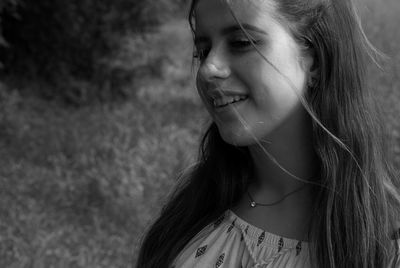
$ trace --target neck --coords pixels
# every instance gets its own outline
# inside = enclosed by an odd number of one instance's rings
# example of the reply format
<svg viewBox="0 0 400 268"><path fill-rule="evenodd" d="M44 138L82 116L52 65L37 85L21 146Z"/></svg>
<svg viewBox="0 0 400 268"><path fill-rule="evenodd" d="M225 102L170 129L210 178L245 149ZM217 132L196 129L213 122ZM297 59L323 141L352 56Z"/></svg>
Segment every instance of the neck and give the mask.
<svg viewBox="0 0 400 268"><path fill-rule="evenodd" d="M292 116L273 133L265 138L271 142L261 144L261 148L257 144L248 148L253 159L255 180L247 189L256 203L267 204L276 202L290 192L306 185L304 188L289 195L283 200L272 206L260 206L252 207L248 195L244 194L236 206L231 209L250 223L264 230L286 237L301 240L307 240L307 234L314 204L312 199L314 188L305 183L317 179L318 173L318 161L312 145L312 124L305 111L296 110ZM268 154L275 159L279 166L270 158Z"/></svg>
<svg viewBox="0 0 400 268"><path fill-rule="evenodd" d="M255 181L251 188L252 192L254 196L270 196L265 201L275 199L297 188L302 186L307 182L315 180L318 175L318 161L313 147L312 138L312 129L311 120L305 110L300 106L288 119L266 138L269 142L264 142L260 145L253 145L249 147L250 153L253 159L255 170Z"/></svg>

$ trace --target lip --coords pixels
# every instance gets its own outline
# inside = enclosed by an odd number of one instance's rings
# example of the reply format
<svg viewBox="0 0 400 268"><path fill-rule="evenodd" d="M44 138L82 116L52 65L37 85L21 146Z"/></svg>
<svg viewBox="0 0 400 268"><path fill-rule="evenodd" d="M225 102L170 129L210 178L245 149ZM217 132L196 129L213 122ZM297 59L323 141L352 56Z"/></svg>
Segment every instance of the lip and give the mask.
<svg viewBox="0 0 400 268"><path fill-rule="evenodd" d="M213 100L214 99L219 98L225 96L245 96L249 95L243 92L231 90L227 90L222 88L217 88L219 89L211 89L206 92L206 94L208 97L208 98Z"/></svg>
<svg viewBox="0 0 400 268"><path fill-rule="evenodd" d="M204 95L208 102L215 115L218 115L221 119L224 118L224 120L229 120L236 117L237 115L236 109L240 106L248 101L249 97L248 93L242 91L234 90L218 87L214 88L206 90ZM234 96L238 96L242 97L245 96L246 98L242 100L220 107L214 107L214 100L225 96L227 97Z"/></svg>
<svg viewBox="0 0 400 268"><path fill-rule="evenodd" d="M247 98L236 102L225 105L226 106L218 107L212 106L214 110L217 114L224 114L228 113L234 115L236 115L235 110L237 108L243 104L245 104L248 100L248 96Z"/></svg>

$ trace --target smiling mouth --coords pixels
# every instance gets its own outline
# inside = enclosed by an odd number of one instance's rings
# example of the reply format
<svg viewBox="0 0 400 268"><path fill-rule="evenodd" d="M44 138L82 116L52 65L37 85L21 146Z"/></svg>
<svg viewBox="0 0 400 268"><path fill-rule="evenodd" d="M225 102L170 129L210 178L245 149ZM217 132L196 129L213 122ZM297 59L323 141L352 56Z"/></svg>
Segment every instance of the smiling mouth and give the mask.
<svg viewBox="0 0 400 268"><path fill-rule="evenodd" d="M230 105L247 100L248 97L246 96L224 96L213 100L213 104L215 108L222 108L227 106Z"/></svg>

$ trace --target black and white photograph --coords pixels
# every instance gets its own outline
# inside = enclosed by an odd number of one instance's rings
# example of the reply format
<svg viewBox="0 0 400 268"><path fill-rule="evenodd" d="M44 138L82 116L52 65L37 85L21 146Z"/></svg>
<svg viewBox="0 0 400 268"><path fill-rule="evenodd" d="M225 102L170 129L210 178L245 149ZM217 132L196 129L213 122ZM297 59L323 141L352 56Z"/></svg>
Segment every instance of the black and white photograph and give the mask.
<svg viewBox="0 0 400 268"><path fill-rule="evenodd" d="M400 268L400 0L111 0L0 0L0 268Z"/></svg>

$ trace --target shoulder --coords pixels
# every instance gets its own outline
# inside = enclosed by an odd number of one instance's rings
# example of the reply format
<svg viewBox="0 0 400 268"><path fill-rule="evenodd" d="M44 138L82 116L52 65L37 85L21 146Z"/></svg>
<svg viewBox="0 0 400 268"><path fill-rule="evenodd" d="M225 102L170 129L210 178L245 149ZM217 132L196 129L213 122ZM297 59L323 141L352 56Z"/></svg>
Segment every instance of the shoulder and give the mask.
<svg viewBox="0 0 400 268"><path fill-rule="evenodd" d="M224 213L214 220L209 224L203 228L200 232L189 241L184 248L177 257L174 262L175 267L192 267L198 265L200 260L203 259L202 262L204 262L204 257L207 260L218 258L220 256L213 256L220 251L219 247L226 244L228 238L224 235L229 227L228 220L229 222L229 216L228 212L224 212Z"/></svg>

